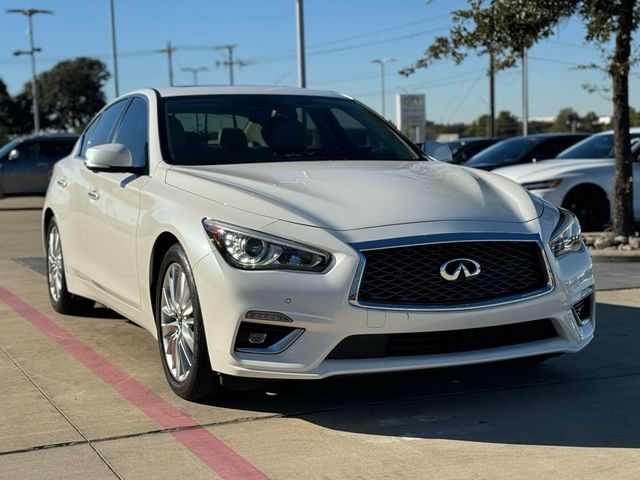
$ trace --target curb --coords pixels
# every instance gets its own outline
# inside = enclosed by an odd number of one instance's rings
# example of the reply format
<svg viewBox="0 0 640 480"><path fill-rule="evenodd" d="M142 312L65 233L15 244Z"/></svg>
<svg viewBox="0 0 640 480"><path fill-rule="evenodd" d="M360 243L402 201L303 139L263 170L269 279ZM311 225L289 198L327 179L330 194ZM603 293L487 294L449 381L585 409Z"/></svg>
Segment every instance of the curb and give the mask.
<svg viewBox="0 0 640 480"><path fill-rule="evenodd" d="M640 263L640 251L634 252L624 252L598 251L594 251L590 250L589 252L594 263Z"/></svg>

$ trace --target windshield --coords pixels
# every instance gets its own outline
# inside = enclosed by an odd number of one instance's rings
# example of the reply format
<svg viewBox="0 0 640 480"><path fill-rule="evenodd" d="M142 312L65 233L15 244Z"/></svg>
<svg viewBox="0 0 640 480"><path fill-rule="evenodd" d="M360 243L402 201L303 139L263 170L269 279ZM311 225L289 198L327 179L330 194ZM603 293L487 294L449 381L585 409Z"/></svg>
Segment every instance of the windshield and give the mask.
<svg viewBox="0 0 640 480"><path fill-rule="evenodd" d="M579 142L560 153L556 158L559 159L607 159L614 158L613 147L614 138L612 133L591 136ZM632 144L640 138L640 133L630 133Z"/></svg>
<svg viewBox="0 0 640 480"><path fill-rule="evenodd" d="M508 139L501 141L478 153L464 164L468 166L481 165L508 165L513 163L517 163L520 159L533 150L541 141L539 138L529 137L515 137L517 138Z"/></svg>
<svg viewBox="0 0 640 480"><path fill-rule="evenodd" d="M290 95L212 95L208 96L176 97L164 100L164 119L166 123L167 145L174 165L207 165L239 163L328 160L419 160L421 156L383 121L356 102L348 99Z"/></svg>
<svg viewBox="0 0 640 480"><path fill-rule="evenodd" d="M10 141L0 148L0 159L6 157L10 151L21 143L19 139L15 139L11 141Z"/></svg>

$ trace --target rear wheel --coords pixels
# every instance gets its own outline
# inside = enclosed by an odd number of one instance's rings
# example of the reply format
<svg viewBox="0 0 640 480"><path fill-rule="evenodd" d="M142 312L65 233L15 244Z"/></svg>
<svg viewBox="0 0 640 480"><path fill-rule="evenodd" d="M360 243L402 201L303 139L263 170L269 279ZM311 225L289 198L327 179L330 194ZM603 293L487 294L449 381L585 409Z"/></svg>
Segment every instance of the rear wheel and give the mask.
<svg viewBox="0 0 640 480"><path fill-rule="evenodd" d="M63 251L59 230L56 221L52 218L49 223L47 228L46 247L46 258L48 290L50 302L55 311L64 314L86 314L90 312L95 303L95 301L70 293L67 288L64 266Z"/></svg>
<svg viewBox="0 0 640 480"><path fill-rule="evenodd" d="M156 320L158 335L158 342L164 371L168 382L174 392L179 396L188 400L196 400L211 394L221 388L219 376L211 369L196 286L185 252L179 244L174 244L166 253L160 268L160 275L156 290Z"/></svg>

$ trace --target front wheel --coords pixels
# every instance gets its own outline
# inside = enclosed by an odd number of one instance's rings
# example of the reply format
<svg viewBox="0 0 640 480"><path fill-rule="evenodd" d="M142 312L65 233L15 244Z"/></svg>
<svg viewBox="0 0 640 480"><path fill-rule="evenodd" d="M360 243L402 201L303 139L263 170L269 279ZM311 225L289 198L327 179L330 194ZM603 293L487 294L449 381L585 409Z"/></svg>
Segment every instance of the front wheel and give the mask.
<svg viewBox="0 0 640 480"><path fill-rule="evenodd" d="M167 251L161 264L159 281L157 283L155 305L159 349L166 378L173 391L179 396L188 400L196 400L209 395L220 388L220 379L211 369L198 297L192 272L184 251L179 244L175 244Z"/></svg>
<svg viewBox="0 0 640 480"><path fill-rule="evenodd" d="M64 266L62 244L58 227L55 219L51 219L47 227L46 248L47 283L50 302L54 309L57 313L76 315L85 314L89 313L95 302L89 299L70 293L67 288Z"/></svg>

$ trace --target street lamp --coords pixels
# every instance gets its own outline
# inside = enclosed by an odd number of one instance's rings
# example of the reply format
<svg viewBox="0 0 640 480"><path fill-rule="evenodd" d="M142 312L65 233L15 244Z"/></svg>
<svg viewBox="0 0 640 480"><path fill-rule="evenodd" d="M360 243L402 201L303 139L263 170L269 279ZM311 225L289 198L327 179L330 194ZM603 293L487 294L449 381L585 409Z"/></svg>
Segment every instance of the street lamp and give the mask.
<svg viewBox="0 0 640 480"><path fill-rule="evenodd" d="M185 67L181 69L181 70L185 72L191 72L193 76L193 85L198 85L198 73L200 72L204 72L210 70L206 67L200 67L196 68L190 67Z"/></svg>
<svg viewBox="0 0 640 480"><path fill-rule="evenodd" d="M372 63L379 64L381 68L381 100L382 108L381 110L382 116L386 118L385 99L385 64L390 63L396 60L392 58L383 58L381 59L375 59L370 62Z"/></svg>
<svg viewBox="0 0 640 480"><path fill-rule="evenodd" d="M296 0L296 13L297 35L297 50L298 64L299 86L301 88L306 88L306 59L304 35L304 23L303 0Z"/></svg>
<svg viewBox="0 0 640 480"><path fill-rule="evenodd" d="M15 51L14 56L27 55L31 55L32 85L32 99L33 105L34 131L37 135L40 130L40 121L38 103L38 97L36 79L35 52L41 52L41 48L34 48L32 16L38 14L53 14L54 11L38 9L8 9L6 13L17 13L22 14L28 17L28 30L30 46L30 50L26 51Z"/></svg>
<svg viewBox="0 0 640 480"><path fill-rule="evenodd" d="M118 73L117 54L116 41L115 20L114 5L113 0L109 0L110 6L110 23L111 29L112 51L113 71L114 75L114 79L115 97L119 97L119 80Z"/></svg>

